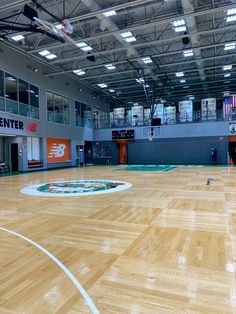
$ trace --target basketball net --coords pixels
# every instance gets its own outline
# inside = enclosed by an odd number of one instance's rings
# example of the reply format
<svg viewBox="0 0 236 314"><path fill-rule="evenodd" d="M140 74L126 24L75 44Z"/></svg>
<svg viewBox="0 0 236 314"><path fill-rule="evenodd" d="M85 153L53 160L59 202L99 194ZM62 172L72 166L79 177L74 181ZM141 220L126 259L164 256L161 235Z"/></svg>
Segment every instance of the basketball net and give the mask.
<svg viewBox="0 0 236 314"><path fill-rule="evenodd" d="M62 22L63 28L60 30L67 35L68 34L72 34L73 32L73 27L70 23L69 20L63 20Z"/></svg>
<svg viewBox="0 0 236 314"><path fill-rule="evenodd" d="M149 137L148 135L149 141L153 141L153 136L154 138L153 133L154 132L149 132Z"/></svg>

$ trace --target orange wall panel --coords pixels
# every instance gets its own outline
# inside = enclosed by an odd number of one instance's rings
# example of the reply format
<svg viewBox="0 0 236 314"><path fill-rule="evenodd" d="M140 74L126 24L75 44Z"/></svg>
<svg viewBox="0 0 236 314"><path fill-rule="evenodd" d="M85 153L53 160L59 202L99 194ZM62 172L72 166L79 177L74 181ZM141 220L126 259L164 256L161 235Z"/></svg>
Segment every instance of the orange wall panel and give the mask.
<svg viewBox="0 0 236 314"><path fill-rule="evenodd" d="M54 139L48 138L47 141L47 162L50 163L57 163L69 161L70 143L70 141L66 139Z"/></svg>

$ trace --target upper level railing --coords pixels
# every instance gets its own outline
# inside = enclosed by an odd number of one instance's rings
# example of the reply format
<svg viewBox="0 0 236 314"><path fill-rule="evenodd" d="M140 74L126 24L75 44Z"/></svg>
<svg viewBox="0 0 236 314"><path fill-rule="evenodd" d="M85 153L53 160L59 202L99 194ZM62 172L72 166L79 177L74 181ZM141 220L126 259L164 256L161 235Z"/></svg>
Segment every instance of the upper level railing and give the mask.
<svg viewBox="0 0 236 314"><path fill-rule="evenodd" d="M169 119L163 115L158 117L161 119L161 125L187 124L192 123L203 123L210 122L227 121L231 121L236 120L236 111L229 114L225 114L223 109L218 109L213 116L212 114L202 116L201 111L194 111L191 122L186 114L186 121L182 117L180 121L180 119L177 115L171 119ZM107 120L99 120L99 124L98 122L94 124L95 128L125 128L134 127L151 126L151 118L145 118L140 120L137 119L123 118L118 118L111 122Z"/></svg>
<svg viewBox="0 0 236 314"><path fill-rule="evenodd" d="M0 97L0 111L1 111L27 117L35 119L39 119L39 108L35 107L25 104L6 98Z"/></svg>

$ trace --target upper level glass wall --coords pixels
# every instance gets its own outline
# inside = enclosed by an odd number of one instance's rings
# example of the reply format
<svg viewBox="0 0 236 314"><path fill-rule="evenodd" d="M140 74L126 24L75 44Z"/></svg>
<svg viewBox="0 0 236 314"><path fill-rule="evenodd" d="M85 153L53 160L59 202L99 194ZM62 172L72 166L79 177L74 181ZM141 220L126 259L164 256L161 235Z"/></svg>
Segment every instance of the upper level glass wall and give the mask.
<svg viewBox="0 0 236 314"><path fill-rule="evenodd" d="M8 73L0 70L0 111L3 111L19 115L28 117L30 118L39 119L39 89L35 86Z"/></svg>
<svg viewBox="0 0 236 314"><path fill-rule="evenodd" d="M69 124L69 99L66 97L48 91L47 94L47 118L49 122L53 122L63 124Z"/></svg>

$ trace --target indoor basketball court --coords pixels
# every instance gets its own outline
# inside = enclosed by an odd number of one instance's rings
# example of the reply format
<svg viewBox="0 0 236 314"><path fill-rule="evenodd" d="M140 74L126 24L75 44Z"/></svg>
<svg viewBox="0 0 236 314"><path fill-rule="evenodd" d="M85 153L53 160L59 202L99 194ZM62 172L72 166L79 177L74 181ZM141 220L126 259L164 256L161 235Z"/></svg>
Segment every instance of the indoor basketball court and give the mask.
<svg viewBox="0 0 236 314"><path fill-rule="evenodd" d="M236 0L134 0L130 1L74 0L1 0L0 6L0 314L67 313L122 314L236 314L236 136L236 95L235 70Z"/></svg>

